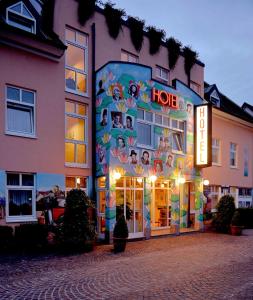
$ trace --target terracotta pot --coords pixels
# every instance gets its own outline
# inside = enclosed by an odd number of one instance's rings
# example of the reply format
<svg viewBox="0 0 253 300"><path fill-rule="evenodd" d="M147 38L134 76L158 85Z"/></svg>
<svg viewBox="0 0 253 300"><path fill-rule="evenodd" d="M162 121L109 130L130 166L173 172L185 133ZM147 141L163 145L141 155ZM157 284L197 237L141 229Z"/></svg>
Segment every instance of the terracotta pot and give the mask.
<svg viewBox="0 0 253 300"><path fill-rule="evenodd" d="M114 236L113 240L114 246L114 253L124 252L125 251L127 239L125 238L115 238Z"/></svg>
<svg viewBox="0 0 253 300"><path fill-rule="evenodd" d="M44 216L40 216L39 218L38 216L38 224L43 225L45 224L45 217Z"/></svg>
<svg viewBox="0 0 253 300"><path fill-rule="evenodd" d="M230 229L231 227L231 234L235 236L240 236L242 232L242 227L240 226L235 226L231 225Z"/></svg>

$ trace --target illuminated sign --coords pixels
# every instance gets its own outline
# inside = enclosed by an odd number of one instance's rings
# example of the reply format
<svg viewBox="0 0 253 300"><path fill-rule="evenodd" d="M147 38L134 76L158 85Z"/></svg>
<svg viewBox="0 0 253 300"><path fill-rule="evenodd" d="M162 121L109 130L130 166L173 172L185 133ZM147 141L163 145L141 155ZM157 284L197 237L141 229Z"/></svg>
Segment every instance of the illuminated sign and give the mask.
<svg viewBox="0 0 253 300"><path fill-rule="evenodd" d="M159 90L155 88L153 88L152 91L152 98L151 96L152 101L156 102L164 106L168 106L174 109L178 109L178 96L167 92L164 90Z"/></svg>
<svg viewBox="0 0 253 300"><path fill-rule="evenodd" d="M212 136L211 110L211 105L207 104L203 105L195 106L194 112L195 110L195 166L200 167L206 167L211 165L212 161L212 150L211 146Z"/></svg>

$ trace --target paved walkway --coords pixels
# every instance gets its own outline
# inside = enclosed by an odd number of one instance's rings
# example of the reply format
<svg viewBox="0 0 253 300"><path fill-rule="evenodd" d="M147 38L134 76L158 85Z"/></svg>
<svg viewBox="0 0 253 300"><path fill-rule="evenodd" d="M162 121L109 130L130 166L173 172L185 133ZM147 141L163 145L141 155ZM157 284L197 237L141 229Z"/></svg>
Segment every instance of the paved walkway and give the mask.
<svg viewBox="0 0 253 300"><path fill-rule="evenodd" d="M253 299L253 235L237 237L210 233L196 233L182 236L162 238L145 241L128 243L126 253L114 255L110 250L113 246L100 246L92 253L64 257L46 256L34 258L26 258L13 260L5 258L0 260L0 299L113 299L206 299Z"/></svg>

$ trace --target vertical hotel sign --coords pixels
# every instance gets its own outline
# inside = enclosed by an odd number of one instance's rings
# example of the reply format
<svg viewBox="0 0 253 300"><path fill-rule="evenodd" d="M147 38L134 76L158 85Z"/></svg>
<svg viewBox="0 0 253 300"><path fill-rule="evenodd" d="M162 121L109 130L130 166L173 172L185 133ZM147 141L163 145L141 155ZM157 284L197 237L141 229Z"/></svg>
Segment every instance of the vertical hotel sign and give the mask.
<svg viewBox="0 0 253 300"><path fill-rule="evenodd" d="M212 144L211 146L212 138L212 108L210 104L206 104L200 105L194 107L195 123L195 166L200 168L203 167L209 167L212 163Z"/></svg>

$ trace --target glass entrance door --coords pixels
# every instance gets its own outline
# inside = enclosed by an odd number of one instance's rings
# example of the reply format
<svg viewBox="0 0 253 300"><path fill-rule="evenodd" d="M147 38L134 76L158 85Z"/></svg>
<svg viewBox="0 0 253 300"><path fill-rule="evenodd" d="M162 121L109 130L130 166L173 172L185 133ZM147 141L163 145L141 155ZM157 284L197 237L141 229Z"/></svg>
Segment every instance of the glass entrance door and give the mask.
<svg viewBox="0 0 253 300"><path fill-rule="evenodd" d="M139 237L143 236L143 195L144 197L143 188L143 178L137 177L139 178L133 177L123 177L117 180L116 187L116 219L123 213L124 213L127 222L129 233L129 238Z"/></svg>

